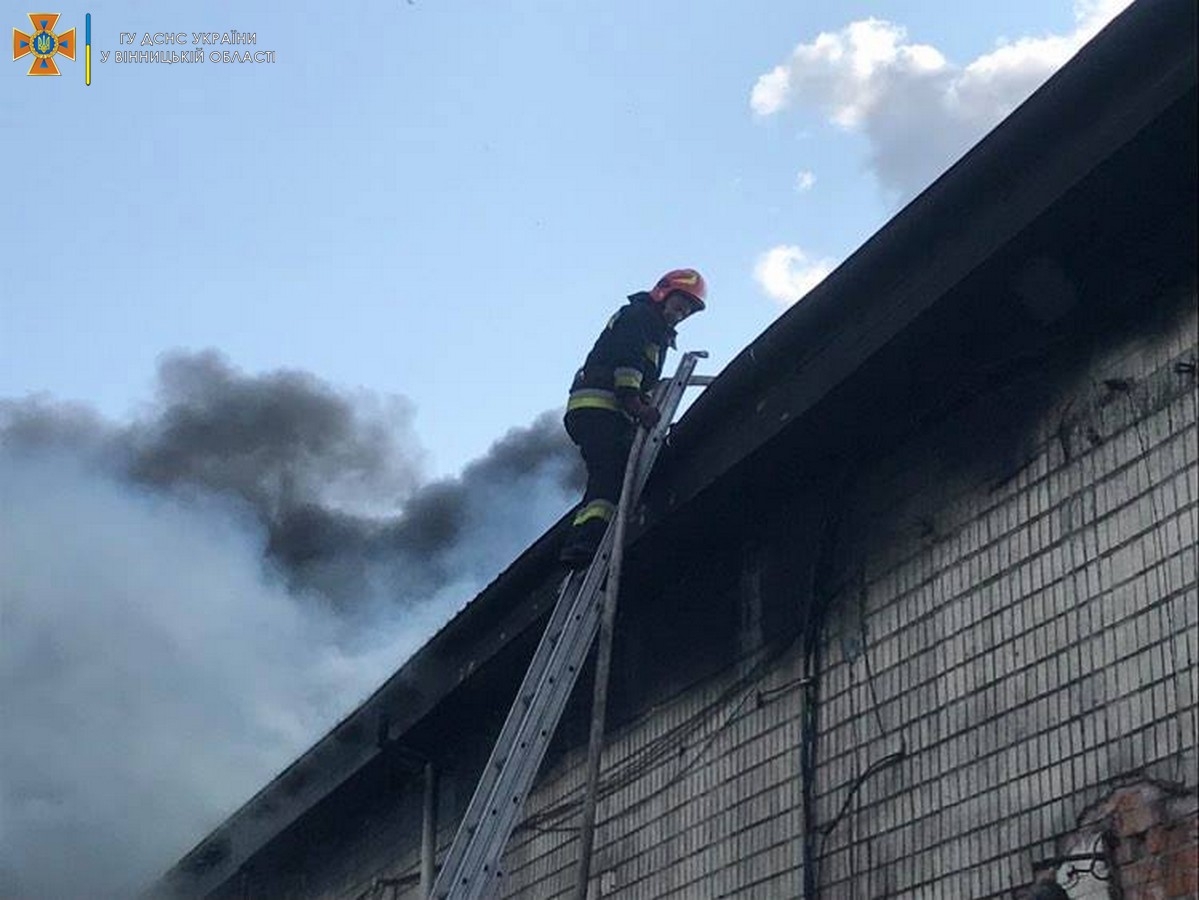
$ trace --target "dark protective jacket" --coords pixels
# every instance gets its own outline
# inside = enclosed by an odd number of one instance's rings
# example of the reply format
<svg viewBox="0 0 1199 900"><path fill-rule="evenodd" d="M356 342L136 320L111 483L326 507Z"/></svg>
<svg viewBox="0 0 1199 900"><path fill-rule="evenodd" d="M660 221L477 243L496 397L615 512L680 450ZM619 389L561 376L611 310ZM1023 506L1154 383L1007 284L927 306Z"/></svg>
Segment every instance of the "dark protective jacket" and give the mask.
<svg viewBox="0 0 1199 900"><path fill-rule="evenodd" d="M667 349L673 347L676 334L650 300L650 294L642 292L630 295L628 304L620 308L611 318L573 380L567 406L567 413L581 409L603 409L627 415L625 403L632 395L646 397L660 379Z"/></svg>

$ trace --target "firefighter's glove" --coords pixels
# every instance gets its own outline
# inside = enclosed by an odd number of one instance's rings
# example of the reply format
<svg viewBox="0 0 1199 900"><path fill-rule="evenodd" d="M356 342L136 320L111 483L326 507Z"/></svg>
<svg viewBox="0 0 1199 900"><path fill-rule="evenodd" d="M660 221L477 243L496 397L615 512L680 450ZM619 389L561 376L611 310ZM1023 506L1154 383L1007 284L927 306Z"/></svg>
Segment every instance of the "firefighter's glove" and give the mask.
<svg viewBox="0 0 1199 900"><path fill-rule="evenodd" d="M654 406L642 403L636 410L635 415L640 425L647 430L651 430L660 422L661 416L661 412Z"/></svg>

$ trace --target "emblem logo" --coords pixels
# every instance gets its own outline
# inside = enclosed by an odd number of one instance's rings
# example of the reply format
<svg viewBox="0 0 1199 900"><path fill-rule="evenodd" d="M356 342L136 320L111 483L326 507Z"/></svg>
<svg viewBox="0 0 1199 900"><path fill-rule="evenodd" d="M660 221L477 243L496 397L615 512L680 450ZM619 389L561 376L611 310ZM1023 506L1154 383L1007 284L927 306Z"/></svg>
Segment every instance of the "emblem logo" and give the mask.
<svg viewBox="0 0 1199 900"><path fill-rule="evenodd" d="M13 61L32 54L33 58L28 75L61 75L54 58L60 54L67 59L74 61L75 55L76 34L74 28L60 34L54 30L60 16L56 13L29 13L28 16L34 29L32 35L13 28Z"/></svg>

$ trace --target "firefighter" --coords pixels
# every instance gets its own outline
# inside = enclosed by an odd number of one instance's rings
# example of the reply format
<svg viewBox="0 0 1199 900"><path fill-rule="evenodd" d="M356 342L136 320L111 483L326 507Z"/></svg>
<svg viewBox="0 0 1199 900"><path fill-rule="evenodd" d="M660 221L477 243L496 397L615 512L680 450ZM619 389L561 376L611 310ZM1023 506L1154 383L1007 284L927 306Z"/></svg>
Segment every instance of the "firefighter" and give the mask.
<svg viewBox="0 0 1199 900"><path fill-rule="evenodd" d="M705 308L706 286L701 274L693 269L676 269L665 274L650 291L634 293L611 318L572 382L564 422L569 436L579 448L588 472L584 496L561 552L562 562L575 569L588 565L615 513L623 481L624 471L636 427L654 428L661 415L649 400L650 392L660 378L667 349L675 346L675 327L689 315Z"/></svg>

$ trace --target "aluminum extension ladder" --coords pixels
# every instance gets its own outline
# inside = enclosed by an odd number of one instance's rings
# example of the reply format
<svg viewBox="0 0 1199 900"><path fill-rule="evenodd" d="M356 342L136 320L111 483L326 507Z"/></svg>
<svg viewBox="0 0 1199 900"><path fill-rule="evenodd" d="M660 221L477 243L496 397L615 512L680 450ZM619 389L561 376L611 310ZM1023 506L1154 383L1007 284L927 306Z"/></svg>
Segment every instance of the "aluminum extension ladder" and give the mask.
<svg viewBox="0 0 1199 900"><path fill-rule="evenodd" d="M598 629L605 581L609 566L615 529L611 522L586 572L572 571L563 581L549 621L430 894L439 900L473 900L492 896L501 884L500 860ZM661 385L654 402L662 417L650 432L638 431L628 465L633 467L629 509L643 490L687 385L709 383L712 378L692 376L696 363L707 353L695 351L683 354L674 376Z"/></svg>

